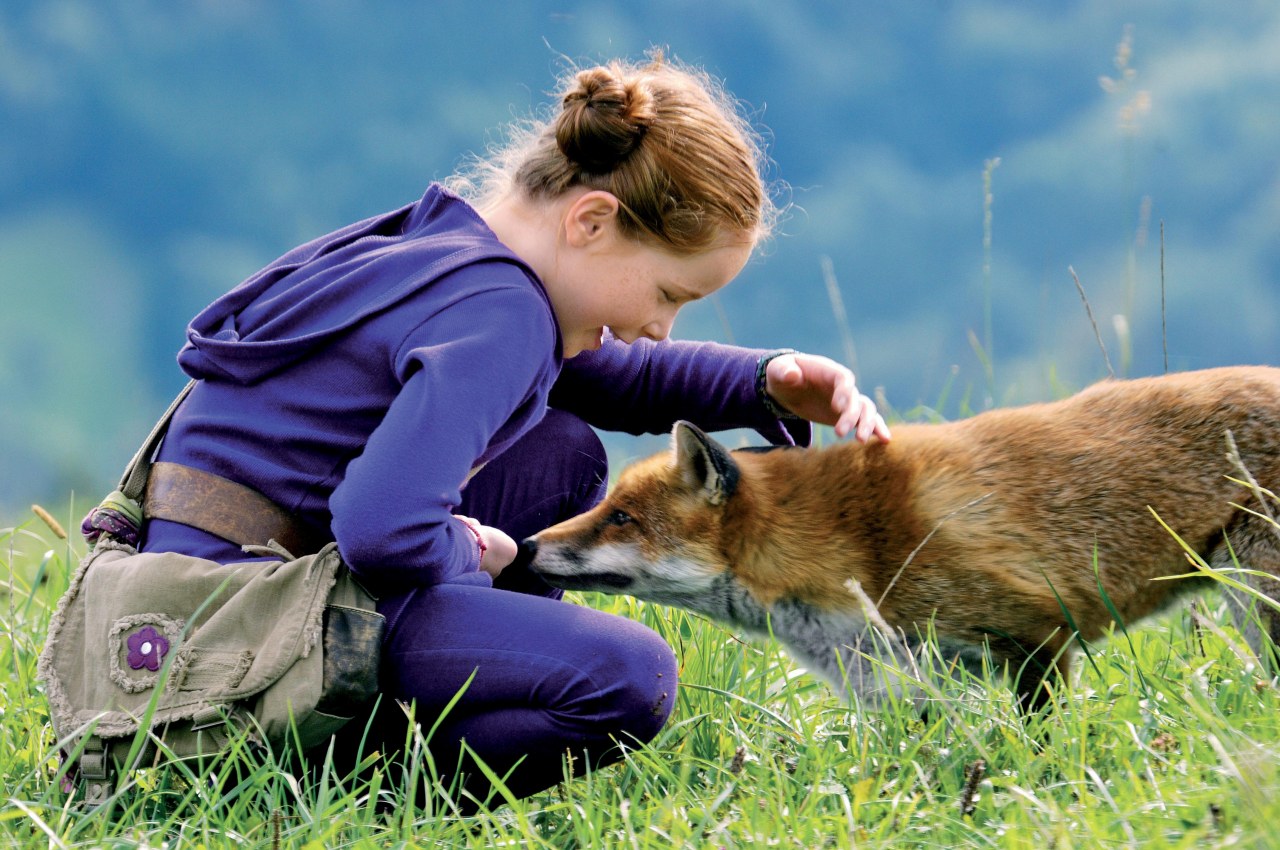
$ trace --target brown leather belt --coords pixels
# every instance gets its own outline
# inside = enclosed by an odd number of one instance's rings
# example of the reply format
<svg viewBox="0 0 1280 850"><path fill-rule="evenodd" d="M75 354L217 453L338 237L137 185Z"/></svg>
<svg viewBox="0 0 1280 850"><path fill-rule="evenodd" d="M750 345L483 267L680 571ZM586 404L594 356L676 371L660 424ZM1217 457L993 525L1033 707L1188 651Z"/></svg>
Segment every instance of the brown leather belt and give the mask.
<svg viewBox="0 0 1280 850"><path fill-rule="evenodd" d="M171 521L194 527L242 546L252 544L263 545L273 539L296 557L319 551L325 542L302 527L295 517L254 489L214 474L180 464L156 461L150 468L143 507L145 517Z"/></svg>

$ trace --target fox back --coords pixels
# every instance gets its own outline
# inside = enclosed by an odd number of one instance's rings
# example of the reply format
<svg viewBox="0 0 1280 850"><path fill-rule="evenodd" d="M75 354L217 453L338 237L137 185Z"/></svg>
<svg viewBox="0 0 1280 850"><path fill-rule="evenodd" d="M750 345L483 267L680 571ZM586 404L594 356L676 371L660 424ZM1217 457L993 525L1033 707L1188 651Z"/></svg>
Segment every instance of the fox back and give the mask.
<svg viewBox="0 0 1280 850"><path fill-rule="evenodd" d="M1042 676L1064 667L1073 638L1097 639L1118 615L1126 624L1150 615L1195 581L1157 581L1194 572L1183 544L1216 568L1240 564L1271 576L1255 580L1257 590L1274 598L1280 588L1280 535L1257 488L1280 488L1280 369L1233 367L1134 380L1101 382L1063 401L997 410L952 423L896 426L892 442L844 443L821 449L727 450L689 423L677 423L671 451L630 466L597 508L536 535L532 568L554 586L624 593L701 612L749 630L771 629L805 663L869 699L876 695L866 671L868 658L907 662L930 623L946 650L964 662L989 654L1023 673L1017 687L1024 700L1038 701ZM1246 632L1257 649L1280 638L1280 621L1264 608ZM887 645L870 637L874 626L893 633ZM1242 610L1254 601L1245 593L1234 600Z"/></svg>

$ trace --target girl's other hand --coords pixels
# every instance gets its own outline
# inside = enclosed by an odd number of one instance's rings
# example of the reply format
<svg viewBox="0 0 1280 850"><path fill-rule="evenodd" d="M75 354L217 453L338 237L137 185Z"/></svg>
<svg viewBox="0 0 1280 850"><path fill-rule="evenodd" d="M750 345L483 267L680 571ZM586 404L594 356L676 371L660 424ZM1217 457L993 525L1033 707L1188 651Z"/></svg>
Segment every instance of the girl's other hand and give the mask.
<svg viewBox="0 0 1280 850"><path fill-rule="evenodd" d="M466 524L475 537L482 551L479 569L495 578L514 560L517 553L517 544L509 535L497 528L483 525L473 518L455 514L454 517Z"/></svg>
<svg viewBox="0 0 1280 850"><path fill-rule="evenodd" d="M766 365L766 391L782 407L797 415L814 422L834 426L837 436L842 438L853 432L858 441L866 443L873 435L884 441L891 439L890 430L872 400L858 391L853 374L848 368L824 356L796 353L779 355Z"/></svg>

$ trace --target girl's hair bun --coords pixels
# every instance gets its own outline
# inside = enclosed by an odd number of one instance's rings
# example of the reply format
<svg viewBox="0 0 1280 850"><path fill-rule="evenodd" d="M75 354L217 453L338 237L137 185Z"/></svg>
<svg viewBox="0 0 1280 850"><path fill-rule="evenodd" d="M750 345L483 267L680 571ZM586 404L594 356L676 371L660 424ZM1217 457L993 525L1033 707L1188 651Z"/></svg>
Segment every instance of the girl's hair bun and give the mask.
<svg viewBox="0 0 1280 850"><path fill-rule="evenodd" d="M641 145L647 130L654 122L656 115L654 99L643 79L624 80L620 70L609 66L602 66L578 72L562 99L562 111L555 123L555 140L562 153L585 172L600 174L611 172Z"/></svg>
<svg viewBox="0 0 1280 850"><path fill-rule="evenodd" d="M477 161L470 175L459 175L449 183L481 209L502 202L514 189L532 201L556 200L577 187L611 193L619 202L617 221L620 234L684 256L711 248L727 238L766 239L778 212L762 179L766 163L762 141L717 79L652 51L647 62L614 61L595 67L567 71L552 116L512 128L512 139L489 159Z"/></svg>

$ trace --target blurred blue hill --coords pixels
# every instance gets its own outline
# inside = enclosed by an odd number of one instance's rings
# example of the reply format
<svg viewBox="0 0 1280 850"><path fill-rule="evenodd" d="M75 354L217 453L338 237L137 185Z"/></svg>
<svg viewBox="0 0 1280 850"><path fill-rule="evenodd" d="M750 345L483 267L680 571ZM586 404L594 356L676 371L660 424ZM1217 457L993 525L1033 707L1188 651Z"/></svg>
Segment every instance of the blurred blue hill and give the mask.
<svg viewBox="0 0 1280 850"><path fill-rule="evenodd" d="M72 491L81 505L100 496L183 378L174 364L187 319L217 295L295 244L343 224L403 204L499 136L502 126L542 106L566 63L639 56L655 45L722 78L766 130L782 199L791 206L781 234L715 302L693 306L677 325L677 335L802 348L852 361L865 389L879 387L897 412L937 402L949 380L978 407L1046 398L1104 376L1105 368L1067 266L1078 271L1117 369L1135 375L1162 371L1160 229L1164 225L1169 368L1280 361L1280 9L1273 3L1116 2L1026 3L649 2L409 3L81 0L17 1L0 7L0 524L23 522L32 500L63 507ZM853 351L832 313L824 261L844 298ZM609 442L618 460L654 449L656 440ZM991 377L970 339L990 347Z"/></svg>

